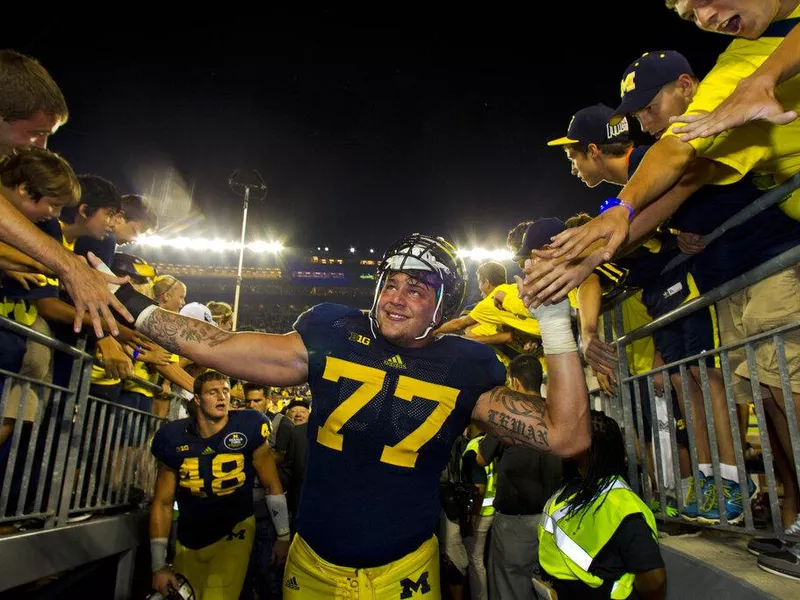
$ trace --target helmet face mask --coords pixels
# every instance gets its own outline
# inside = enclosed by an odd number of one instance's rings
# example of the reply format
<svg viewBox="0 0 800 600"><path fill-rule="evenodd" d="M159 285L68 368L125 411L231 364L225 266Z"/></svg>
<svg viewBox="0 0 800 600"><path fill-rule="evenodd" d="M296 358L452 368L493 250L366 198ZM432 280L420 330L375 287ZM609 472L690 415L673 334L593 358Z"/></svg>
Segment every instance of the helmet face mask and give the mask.
<svg viewBox="0 0 800 600"><path fill-rule="evenodd" d="M456 248L444 238L418 234L413 234L393 244L384 254L379 265L374 301L369 315L374 335L377 328L377 310L378 300L387 279L391 274L400 272L437 288L437 304L431 322L422 334L414 339L422 339L441 322L449 320L458 314L466 292L467 277L464 262L457 254Z"/></svg>

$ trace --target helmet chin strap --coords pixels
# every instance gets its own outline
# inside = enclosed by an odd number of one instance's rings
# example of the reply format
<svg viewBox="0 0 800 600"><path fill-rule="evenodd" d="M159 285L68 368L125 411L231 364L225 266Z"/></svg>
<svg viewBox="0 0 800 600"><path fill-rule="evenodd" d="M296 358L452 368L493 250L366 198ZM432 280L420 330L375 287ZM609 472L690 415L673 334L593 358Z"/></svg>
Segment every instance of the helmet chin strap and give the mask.
<svg viewBox="0 0 800 600"><path fill-rule="evenodd" d="M378 333L376 332L377 316L377 304L381 289L382 289L382 284L386 275L386 271L380 275L380 276L377 282L372 306L368 314L369 315L370 329L373 337L378 338Z"/></svg>
<svg viewBox="0 0 800 600"><path fill-rule="evenodd" d="M437 293L438 298L436 308L433 314L433 317L429 326L425 330L422 335L414 338L416 340L420 340L425 338L433 329L436 325L436 316L440 309L442 304L444 293L444 284L442 283L439 290L438 295Z"/></svg>

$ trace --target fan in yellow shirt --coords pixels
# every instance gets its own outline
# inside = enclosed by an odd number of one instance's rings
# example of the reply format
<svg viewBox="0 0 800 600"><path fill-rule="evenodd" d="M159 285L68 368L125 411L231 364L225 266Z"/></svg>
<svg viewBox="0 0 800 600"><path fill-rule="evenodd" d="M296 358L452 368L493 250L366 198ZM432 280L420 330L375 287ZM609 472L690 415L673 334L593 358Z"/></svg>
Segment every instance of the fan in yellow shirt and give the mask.
<svg viewBox="0 0 800 600"><path fill-rule="evenodd" d="M520 300L516 284L506 284L507 271L504 265L497 262L487 262L480 265L476 272L479 289L483 297L469 312L444 324L437 330L437 334L455 333L464 330L468 338L493 346L501 361L506 365L518 354L536 349L541 336L538 324Z"/></svg>
<svg viewBox="0 0 800 600"><path fill-rule="evenodd" d="M682 141L677 130L681 123L674 123L649 150L637 171L617 197L620 201L584 227L566 232L554 239L552 257L565 256L571 258L577 256L597 240L604 238L609 242L600 253L608 260L625 240L631 216L662 195L684 176L697 158L706 158L715 166L710 182L720 184L733 183L751 171L780 183L800 171L800 119L785 125L779 125L766 121L752 121L740 127L709 137ZM796 0L772 0L756 3L745 0L709 0L701 4L694 0L676 0L667 3L683 17L696 23L701 29L738 36L719 57L715 66L702 81L686 114L696 114L715 109L734 92L738 83L761 67L800 21L800 3ZM800 75L794 74L776 88L786 112L800 110ZM796 193L781 206L793 218L800 219L800 194ZM636 81L630 81L623 84L624 97L636 93ZM782 69L782 76L793 73L791 56L789 66ZM526 291L534 295L542 291L537 284Z"/></svg>

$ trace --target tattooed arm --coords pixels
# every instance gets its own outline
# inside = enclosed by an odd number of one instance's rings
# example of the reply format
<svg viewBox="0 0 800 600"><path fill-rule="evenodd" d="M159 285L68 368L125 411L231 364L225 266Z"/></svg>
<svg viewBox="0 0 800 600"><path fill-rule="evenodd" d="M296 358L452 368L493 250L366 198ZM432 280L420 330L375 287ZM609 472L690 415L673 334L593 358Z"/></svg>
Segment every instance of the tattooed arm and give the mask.
<svg viewBox="0 0 800 600"><path fill-rule="evenodd" d="M588 396L583 372L576 351L568 354L547 355L548 380L548 402L538 396L526 394L501 386L483 394L478 400L472 414L474 420L480 422L485 430L507 444L527 444L542 451L565 457L573 456L588 448L590 439Z"/></svg>
<svg viewBox="0 0 800 600"><path fill-rule="evenodd" d="M308 378L308 354L300 335L296 332L280 335L245 332L237 333L227 332L205 322L160 309L156 309L137 323L137 329L171 352L191 359L198 364L215 369L227 375L248 381L277 386L289 386L303 384Z"/></svg>

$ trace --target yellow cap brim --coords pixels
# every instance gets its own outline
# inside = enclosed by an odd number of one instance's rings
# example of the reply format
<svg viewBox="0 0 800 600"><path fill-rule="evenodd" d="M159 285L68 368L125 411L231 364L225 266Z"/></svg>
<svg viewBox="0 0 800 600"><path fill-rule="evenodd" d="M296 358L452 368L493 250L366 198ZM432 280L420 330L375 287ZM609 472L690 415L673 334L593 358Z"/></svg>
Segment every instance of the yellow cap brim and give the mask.
<svg viewBox="0 0 800 600"><path fill-rule="evenodd" d="M551 146L566 145L579 143L579 141L571 139L565 136L565 137L560 138L547 142L547 146Z"/></svg>

